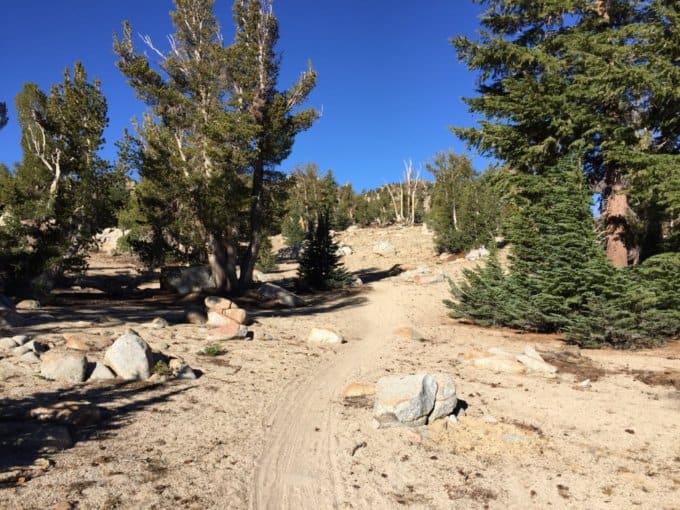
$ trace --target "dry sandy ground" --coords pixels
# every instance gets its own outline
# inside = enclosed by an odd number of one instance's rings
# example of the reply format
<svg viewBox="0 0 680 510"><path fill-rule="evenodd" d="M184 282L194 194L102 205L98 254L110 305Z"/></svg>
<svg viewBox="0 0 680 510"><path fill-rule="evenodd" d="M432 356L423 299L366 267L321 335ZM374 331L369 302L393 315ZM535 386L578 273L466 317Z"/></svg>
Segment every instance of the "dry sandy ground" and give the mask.
<svg viewBox="0 0 680 510"><path fill-rule="evenodd" d="M0 420L39 403L84 399L108 409L105 419L96 425L71 428L75 446L52 455L38 452L21 460L0 454L0 508L146 508L308 508L375 509L402 508L680 508L680 349L677 342L661 349L636 352L580 351L552 337L477 328L448 319L442 300L448 296L448 283L417 284L386 275L393 264L424 265L455 278L471 263L461 260L441 262L432 253L431 236L418 227L344 232L341 239L355 250L344 262L370 282L360 290L313 296L311 306L294 310L265 310L244 302L255 319L253 341L225 341L226 354L214 358L197 354L206 344L204 327L181 323L186 304L152 290L147 295L115 301L95 294L63 294L62 303L80 303L76 308L56 305L23 314L36 320L25 332L59 343L63 332L78 332L114 338L131 326L157 349L181 356L203 375L195 381L70 387L35 377L30 370L0 360ZM376 430L372 427L371 397L344 401L341 390L350 382L372 383L385 374L446 371L456 377L458 394L469 406L457 425L442 421L421 428ZM500 373L474 367L468 361L491 346L517 352L530 344L561 369L556 377ZM348 342L331 350L307 345L306 336L314 326L333 326L342 333ZM387 239L398 248L395 256L377 257L370 252L374 241ZM156 330L141 325L155 316L167 317L172 327ZM115 259L106 271L131 271ZM394 334L402 327L412 327L419 335ZM39 316L47 310L54 318ZM97 267L108 261L99 257Z"/></svg>

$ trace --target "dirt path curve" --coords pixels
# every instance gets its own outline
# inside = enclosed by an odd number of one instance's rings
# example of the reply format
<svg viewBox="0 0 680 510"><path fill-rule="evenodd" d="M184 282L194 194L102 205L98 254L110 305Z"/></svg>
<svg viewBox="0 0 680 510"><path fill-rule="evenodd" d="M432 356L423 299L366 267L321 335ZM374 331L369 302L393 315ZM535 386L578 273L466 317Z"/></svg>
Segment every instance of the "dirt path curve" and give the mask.
<svg viewBox="0 0 680 510"><path fill-rule="evenodd" d="M283 390L279 402L270 415L266 424L268 441L265 445L254 478L250 496L250 509L270 509L339 508L345 500L344 488L337 469L337 456L346 452L340 450L337 443L338 414L337 401L344 386L360 378L379 362L381 351L390 350L391 340L389 326L404 320L403 309L391 284L383 281L373 284L374 290L367 294L368 302L360 307L348 309L340 316L341 321L346 314L347 320L342 330L348 340L327 362L305 379L296 381Z"/></svg>

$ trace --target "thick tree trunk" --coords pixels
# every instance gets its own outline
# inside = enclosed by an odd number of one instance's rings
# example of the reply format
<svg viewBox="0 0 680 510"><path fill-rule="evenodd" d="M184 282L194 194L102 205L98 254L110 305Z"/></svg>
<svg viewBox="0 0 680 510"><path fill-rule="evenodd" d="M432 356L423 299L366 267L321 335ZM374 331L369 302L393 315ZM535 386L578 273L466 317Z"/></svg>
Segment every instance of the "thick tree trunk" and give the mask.
<svg viewBox="0 0 680 510"><path fill-rule="evenodd" d="M234 290L236 283L236 275L234 259L235 253L230 254L230 249L224 241L222 234L211 232L207 235L206 245L206 249L208 256L208 261L216 288L220 292L230 292Z"/></svg>
<svg viewBox="0 0 680 510"><path fill-rule="evenodd" d="M624 267L628 265L628 255L627 236L629 228L627 217L629 207L627 197L623 191L623 186L620 184L615 184L606 198L606 205L604 213L605 229L607 244L606 250L607 256L612 264L616 267Z"/></svg>

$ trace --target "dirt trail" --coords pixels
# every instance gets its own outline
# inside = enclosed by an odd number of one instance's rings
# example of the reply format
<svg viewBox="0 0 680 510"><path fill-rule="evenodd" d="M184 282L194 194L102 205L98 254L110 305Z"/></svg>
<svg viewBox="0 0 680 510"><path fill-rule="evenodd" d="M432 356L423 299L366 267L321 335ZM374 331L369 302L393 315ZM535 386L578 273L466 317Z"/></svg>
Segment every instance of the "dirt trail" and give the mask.
<svg viewBox="0 0 680 510"><path fill-rule="evenodd" d="M295 509L310 508L337 508L344 499L342 493L345 489L337 469L339 415L334 407L344 386L359 379L379 363L381 351L390 349L390 334L385 324L396 324L403 315L403 306L394 300L387 283L377 282L368 296L368 302L359 309L353 309L343 332L348 341L315 372L301 380L294 381L282 393L265 426L268 437L255 474L250 501L252 509L285 508Z"/></svg>

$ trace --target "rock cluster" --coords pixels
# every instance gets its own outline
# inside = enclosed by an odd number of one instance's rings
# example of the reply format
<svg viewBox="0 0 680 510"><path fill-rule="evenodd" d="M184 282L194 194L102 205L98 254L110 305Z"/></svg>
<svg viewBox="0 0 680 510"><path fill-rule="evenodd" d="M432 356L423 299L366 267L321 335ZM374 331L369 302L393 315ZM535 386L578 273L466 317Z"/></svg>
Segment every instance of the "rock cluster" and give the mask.
<svg viewBox="0 0 680 510"><path fill-rule="evenodd" d="M46 379L75 384L90 381L112 380L117 378L127 380L144 380L152 378L159 362L168 367L164 374L184 379L196 379L195 373L179 358L167 356L160 352L155 352L134 330L130 330L111 343L109 339L92 335L64 334L64 345L47 344L38 340L31 340L25 335L0 338L0 354L13 355L20 365L38 365L40 376ZM102 360L88 359L88 354L107 347Z"/></svg>
<svg viewBox="0 0 680 510"><path fill-rule="evenodd" d="M404 426L413 427L428 424L435 420L452 414L458 402L454 379L448 374L424 374L387 376L378 380L375 389L375 400L373 412L375 424L378 428Z"/></svg>
<svg viewBox="0 0 680 510"><path fill-rule="evenodd" d="M248 334L248 329L246 325L248 318L247 312L232 301L226 298L210 296L205 298L204 302L207 312L207 326L210 328L208 334L208 339L214 341L223 340L227 340L235 338L246 338Z"/></svg>

